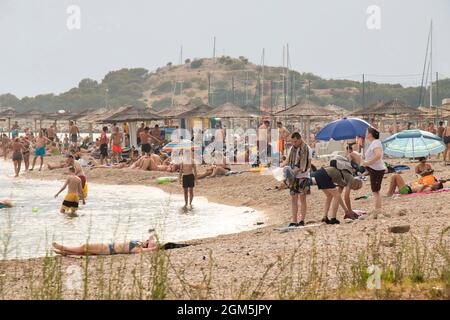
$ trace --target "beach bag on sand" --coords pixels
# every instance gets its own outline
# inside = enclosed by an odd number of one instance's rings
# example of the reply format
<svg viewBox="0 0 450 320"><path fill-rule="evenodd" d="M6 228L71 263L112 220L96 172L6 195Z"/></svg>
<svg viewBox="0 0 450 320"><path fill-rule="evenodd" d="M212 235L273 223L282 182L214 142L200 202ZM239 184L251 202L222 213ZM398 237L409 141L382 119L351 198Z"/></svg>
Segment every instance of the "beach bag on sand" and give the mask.
<svg viewBox="0 0 450 320"><path fill-rule="evenodd" d="M331 159L330 162L330 166L334 167L339 170L341 171L346 170L352 174L354 174L355 170L352 165L351 163L346 157L338 155L334 155Z"/></svg>

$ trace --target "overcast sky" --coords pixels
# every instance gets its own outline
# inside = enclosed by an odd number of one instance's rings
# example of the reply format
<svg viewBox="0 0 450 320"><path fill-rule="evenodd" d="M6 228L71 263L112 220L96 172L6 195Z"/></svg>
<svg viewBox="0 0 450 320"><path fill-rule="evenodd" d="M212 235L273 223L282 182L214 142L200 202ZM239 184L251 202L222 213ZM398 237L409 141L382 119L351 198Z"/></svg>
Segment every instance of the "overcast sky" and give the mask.
<svg viewBox="0 0 450 320"><path fill-rule="evenodd" d="M398 82L407 85L420 85L430 19L434 22L433 70L450 77L450 0L308 0L140 0L125 1L111 0L0 0L0 94L11 92L20 97L52 92L59 93L76 86L81 79L86 77L101 80L108 71L133 67L142 67L152 70L169 62L178 63L180 46L183 46L184 58L212 57L213 37L217 38L217 53L236 57L242 55L257 63L261 62L261 51L265 48L265 63L269 65L282 65L283 44L289 43L292 69L302 72L311 72L327 78L345 78L360 80L362 72L368 74L367 80ZM370 5L377 5L381 10L381 29L369 30L366 24L369 15L365 12ZM78 5L81 11L81 29L69 30L66 23L69 15L66 11L69 5Z"/></svg>

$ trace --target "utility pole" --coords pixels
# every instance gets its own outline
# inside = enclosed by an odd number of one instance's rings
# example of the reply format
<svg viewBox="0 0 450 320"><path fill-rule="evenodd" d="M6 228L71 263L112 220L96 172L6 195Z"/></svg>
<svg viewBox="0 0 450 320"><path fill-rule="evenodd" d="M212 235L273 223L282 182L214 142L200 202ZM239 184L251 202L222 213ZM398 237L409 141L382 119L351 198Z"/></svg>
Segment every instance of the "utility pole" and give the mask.
<svg viewBox="0 0 450 320"><path fill-rule="evenodd" d="M430 111L433 104L432 97L432 85L433 87L432 81L433 77L432 76L432 55L433 45L432 41L433 41L432 35L433 29L433 22L431 19L430 30Z"/></svg>
<svg viewBox="0 0 450 320"><path fill-rule="evenodd" d="M365 107L365 76L363 73L362 78L362 104L364 110Z"/></svg>
<svg viewBox="0 0 450 320"><path fill-rule="evenodd" d="M178 64L182 65L183 63L183 47L181 44L180 53L180 63Z"/></svg>
<svg viewBox="0 0 450 320"><path fill-rule="evenodd" d="M260 112L264 105L264 75L265 57L265 50L263 47L262 54L262 80L260 86L261 89L260 90L261 93L260 98Z"/></svg>
<svg viewBox="0 0 450 320"><path fill-rule="evenodd" d="M312 80L308 79L308 101L310 98L311 92L310 91L311 81Z"/></svg>
<svg viewBox="0 0 450 320"><path fill-rule="evenodd" d="M212 106L211 91L211 73L208 72L208 105L211 106Z"/></svg>
<svg viewBox="0 0 450 320"><path fill-rule="evenodd" d="M232 77L232 103L235 104L235 88L234 81L234 77Z"/></svg>
<svg viewBox="0 0 450 320"><path fill-rule="evenodd" d="M215 64L216 60L215 58L216 54L216 38L214 35L213 42L213 61Z"/></svg>
<svg viewBox="0 0 450 320"><path fill-rule="evenodd" d="M439 107L440 103L439 100L440 102L439 95L439 89L438 80L439 82L438 76L438 72L436 72L436 104L437 102L436 114L437 116L435 117L439 118ZM442 114L442 109L441 112Z"/></svg>

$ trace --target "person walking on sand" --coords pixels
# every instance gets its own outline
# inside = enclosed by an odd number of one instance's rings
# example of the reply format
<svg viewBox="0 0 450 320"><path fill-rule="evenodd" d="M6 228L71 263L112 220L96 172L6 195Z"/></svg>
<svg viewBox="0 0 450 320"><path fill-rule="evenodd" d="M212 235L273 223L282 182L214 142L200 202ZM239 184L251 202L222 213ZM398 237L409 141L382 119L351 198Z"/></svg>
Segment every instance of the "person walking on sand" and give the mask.
<svg viewBox="0 0 450 320"><path fill-rule="evenodd" d="M54 194L56 199L60 193L65 190L66 186L68 188L68 192L65 197L60 209L60 213L65 213L69 211L74 215L78 209L80 198L81 197L83 204L85 204L84 194L83 193L81 179L75 175L75 168L70 166L67 179L63 186L58 193Z"/></svg>
<svg viewBox="0 0 450 320"><path fill-rule="evenodd" d="M312 156L310 148L302 139L300 133L294 132L291 136L291 140L292 146L288 152L288 156L281 166L284 167L289 166L289 171L292 172L293 178L289 184L292 207L292 222L288 225L291 227L304 226L304 221L307 211L307 207L306 196L309 189L309 184L311 164ZM300 198L300 215L299 212L298 201Z"/></svg>
<svg viewBox="0 0 450 320"><path fill-rule="evenodd" d="M12 158L14 166L15 173L15 177L18 177L21 169L21 165L23 158L23 154L24 148L19 138L15 138L11 146L12 152Z"/></svg>
<svg viewBox="0 0 450 320"><path fill-rule="evenodd" d="M123 134L120 132L119 127L115 126L114 129L113 133L111 135L111 141L110 141L112 153L112 159L116 159L116 163L119 163L121 159L122 150L123 138Z"/></svg>
<svg viewBox="0 0 450 320"><path fill-rule="evenodd" d="M375 211L378 211L382 209L382 200L380 192L382 183L386 168L383 159L383 148L381 143L379 139L380 134L378 130L372 127L368 127L366 134L366 139L370 144L365 153L365 159L361 164L368 170L370 178L371 188L374 198Z"/></svg>
<svg viewBox="0 0 450 320"><path fill-rule="evenodd" d="M51 141L47 138L43 136L43 132L42 129L39 133L38 137L35 138L35 149L33 162L30 171L33 171L38 157L40 158L40 165L39 172L40 170L41 172L44 161L43 157L46 155L46 144Z"/></svg>
<svg viewBox="0 0 450 320"><path fill-rule="evenodd" d="M196 166L194 162L194 151L184 151L182 157L182 161L180 165L180 170L179 179L184 191L185 209L188 205L188 192L189 194L189 206L192 207L192 203L194 196L194 192L195 183L197 180L197 175Z"/></svg>
<svg viewBox="0 0 450 320"><path fill-rule="evenodd" d="M78 128L73 121L70 121L69 124L69 131L70 139L71 143L75 146L77 146L77 143L79 134L79 130Z"/></svg>

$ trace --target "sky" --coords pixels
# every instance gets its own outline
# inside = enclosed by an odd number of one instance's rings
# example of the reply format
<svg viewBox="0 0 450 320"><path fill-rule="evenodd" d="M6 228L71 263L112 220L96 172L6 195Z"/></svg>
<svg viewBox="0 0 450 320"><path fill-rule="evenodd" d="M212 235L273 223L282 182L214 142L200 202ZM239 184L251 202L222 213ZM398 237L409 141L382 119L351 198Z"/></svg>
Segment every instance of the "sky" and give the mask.
<svg viewBox="0 0 450 320"><path fill-rule="evenodd" d="M129 0L0 0L0 94L11 93L19 97L50 93L58 94L78 85L82 78L91 78L99 81L110 71L124 68L143 67L152 71L168 62L179 63L180 47L183 46L183 58L212 57L214 35L216 39L216 55L244 56L259 65L264 47L266 65L281 66L283 62L283 45L289 44L291 67L300 72L310 72L326 78L361 80L363 72L369 81L400 83L406 86L420 85L430 22L433 18L433 72L438 71L441 77L450 77L450 0L308 0ZM79 20L74 19L73 12L66 12L72 4L80 9ZM372 4L379 8L379 16L366 11ZM72 27L80 20L79 28L68 29L68 19Z"/></svg>

